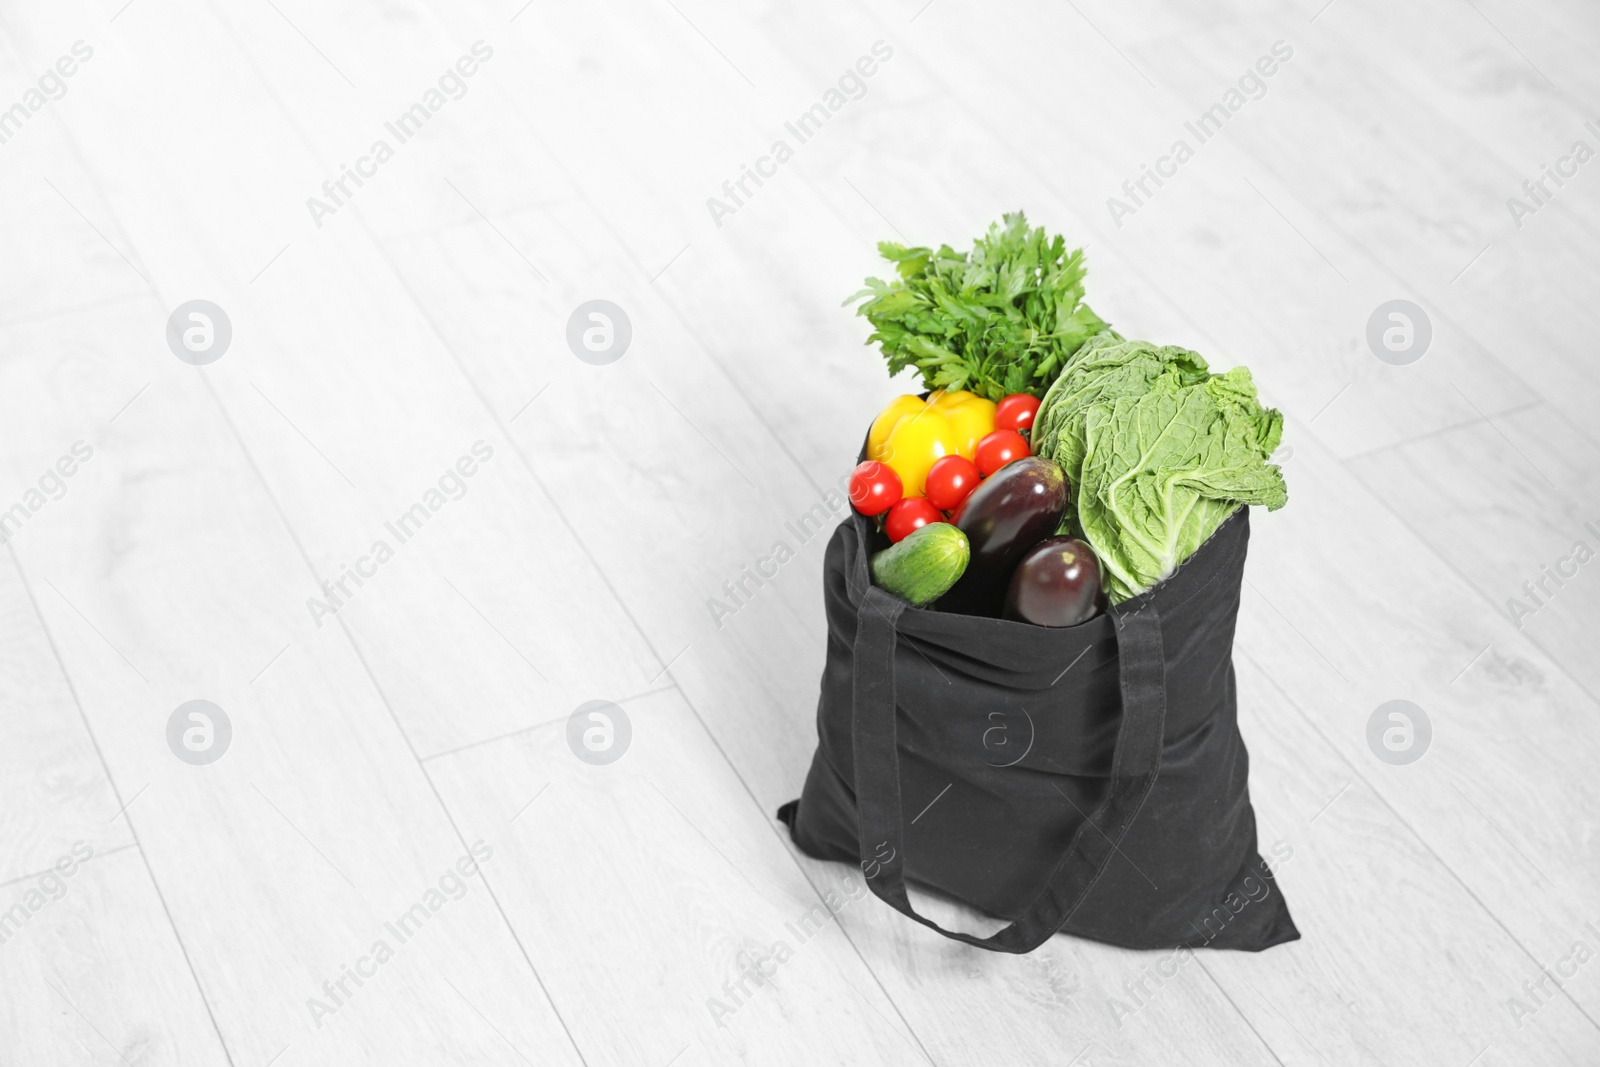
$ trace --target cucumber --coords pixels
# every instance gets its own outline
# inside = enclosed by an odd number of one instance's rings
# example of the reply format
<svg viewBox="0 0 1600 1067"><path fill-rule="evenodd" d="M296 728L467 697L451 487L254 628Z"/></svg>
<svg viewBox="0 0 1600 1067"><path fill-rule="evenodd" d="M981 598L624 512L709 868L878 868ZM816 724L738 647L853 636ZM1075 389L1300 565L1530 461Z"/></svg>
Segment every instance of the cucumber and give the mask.
<svg viewBox="0 0 1600 1067"><path fill-rule="evenodd" d="M870 566L872 576L880 587L918 607L929 604L949 590L964 573L971 555L967 535L959 528L947 522L935 522L919 528L899 542L873 556Z"/></svg>

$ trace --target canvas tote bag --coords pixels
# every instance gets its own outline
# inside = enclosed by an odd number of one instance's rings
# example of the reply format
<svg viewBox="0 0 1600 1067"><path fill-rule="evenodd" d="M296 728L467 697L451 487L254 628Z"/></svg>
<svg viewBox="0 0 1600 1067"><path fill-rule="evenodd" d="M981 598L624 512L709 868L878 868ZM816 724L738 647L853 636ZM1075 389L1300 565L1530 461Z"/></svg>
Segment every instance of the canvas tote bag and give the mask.
<svg viewBox="0 0 1600 1067"><path fill-rule="evenodd" d="M1172 576L1144 594L1076 626L1060 629L916 608L871 584L868 557L888 543L872 521L853 512L833 533L823 564L828 641L818 709L818 747L800 798L777 812L800 849L814 857L858 864L875 895L898 911L945 936L989 950L1028 953L1058 931L1131 948L1217 947L1257 951L1299 937L1271 868L1258 854L1255 821L1247 790L1248 756L1238 729L1231 653L1249 532L1247 509L1240 509ZM988 938L947 930L913 910L906 882L918 883L1011 923Z"/></svg>

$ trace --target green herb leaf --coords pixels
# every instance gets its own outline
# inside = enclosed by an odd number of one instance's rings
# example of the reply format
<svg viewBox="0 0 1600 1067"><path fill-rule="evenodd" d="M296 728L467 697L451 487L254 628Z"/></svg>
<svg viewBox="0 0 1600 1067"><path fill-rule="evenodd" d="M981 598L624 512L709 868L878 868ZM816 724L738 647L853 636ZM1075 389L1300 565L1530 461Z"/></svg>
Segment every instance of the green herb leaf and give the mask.
<svg viewBox="0 0 1600 1067"><path fill-rule="evenodd" d="M1067 251L1064 238L1029 228L1024 214L1008 213L968 253L880 242L879 254L897 266L898 281L867 279L866 288L846 300L846 304L863 301L858 310L875 328L868 341L879 343L892 375L914 366L927 388L963 388L995 401L1011 393L1043 394L1057 369L1089 339L1109 328L1083 301L1083 250Z"/></svg>

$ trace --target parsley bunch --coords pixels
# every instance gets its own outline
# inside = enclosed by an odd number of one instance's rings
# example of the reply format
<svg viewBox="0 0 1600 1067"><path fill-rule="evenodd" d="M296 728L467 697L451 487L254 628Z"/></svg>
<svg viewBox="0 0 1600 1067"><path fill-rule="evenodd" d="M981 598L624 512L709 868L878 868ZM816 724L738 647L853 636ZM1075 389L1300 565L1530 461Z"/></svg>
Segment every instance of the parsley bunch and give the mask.
<svg viewBox="0 0 1600 1067"><path fill-rule="evenodd" d="M1043 228L1029 229L1024 213L1008 213L975 243L971 253L958 253L945 244L936 251L881 241L879 254L897 265L899 279L890 283L869 277L867 288L845 300L846 305L867 298L857 310L875 327L867 343L879 342L892 375L914 366L928 389L967 390L994 401L1014 393L1043 394L1072 353L1109 325L1083 303L1083 250L1067 251L1062 236L1048 236Z"/></svg>

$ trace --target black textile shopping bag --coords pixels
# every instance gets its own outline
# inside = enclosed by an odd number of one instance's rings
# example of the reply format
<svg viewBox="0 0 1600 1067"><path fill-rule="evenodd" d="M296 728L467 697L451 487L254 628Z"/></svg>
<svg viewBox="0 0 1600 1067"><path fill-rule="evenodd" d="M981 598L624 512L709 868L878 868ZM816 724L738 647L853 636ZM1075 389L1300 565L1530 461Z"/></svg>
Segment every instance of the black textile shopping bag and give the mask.
<svg viewBox="0 0 1600 1067"><path fill-rule="evenodd" d="M1219 947L1256 951L1300 937L1270 867L1258 856L1255 821L1247 790L1248 757L1238 730L1231 652L1248 538L1248 509L1240 509L1175 574L1149 592L1077 626L1058 629L916 608L870 583L868 556L888 543L873 523L853 512L836 530L827 549L823 576L829 636L818 711L819 744L801 797L778 811L800 849L813 857L859 863L875 895L906 915L951 938L991 950L1028 953L1059 931L1131 948ZM946 930L915 912L906 894L907 879L1012 922L989 938Z"/></svg>

